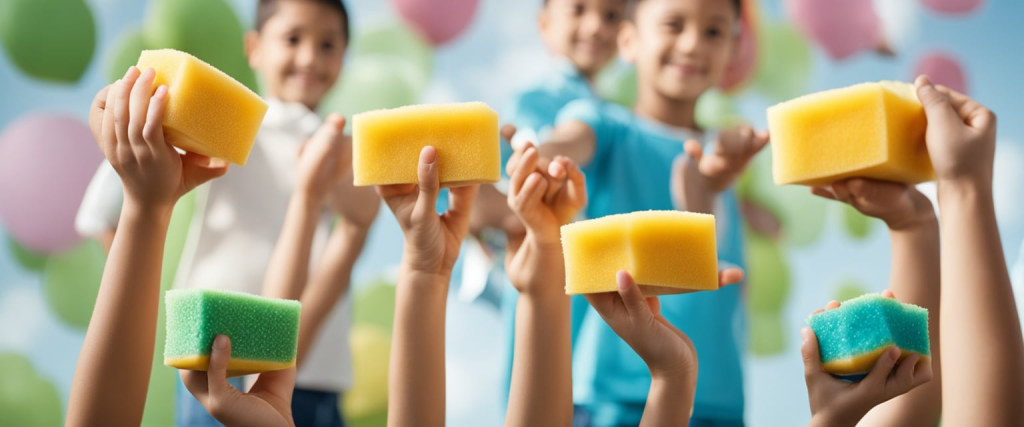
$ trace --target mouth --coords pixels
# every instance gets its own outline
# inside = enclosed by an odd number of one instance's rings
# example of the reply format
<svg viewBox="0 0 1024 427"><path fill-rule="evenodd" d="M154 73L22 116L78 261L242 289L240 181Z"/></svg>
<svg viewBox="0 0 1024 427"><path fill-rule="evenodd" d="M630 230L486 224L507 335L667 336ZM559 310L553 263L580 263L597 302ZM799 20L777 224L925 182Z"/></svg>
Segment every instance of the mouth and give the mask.
<svg viewBox="0 0 1024 427"><path fill-rule="evenodd" d="M666 67L672 71L683 77L697 77L704 76L707 72L706 67L701 66L691 63L670 63L666 63Z"/></svg>
<svg viewBox="0 0 1024 427"><path fill-rule="evenodd" d="M288 77L293 80L301 84L308 85L313 85L318 83L320 79L313 73L297 71L289 73Z"/></svg>

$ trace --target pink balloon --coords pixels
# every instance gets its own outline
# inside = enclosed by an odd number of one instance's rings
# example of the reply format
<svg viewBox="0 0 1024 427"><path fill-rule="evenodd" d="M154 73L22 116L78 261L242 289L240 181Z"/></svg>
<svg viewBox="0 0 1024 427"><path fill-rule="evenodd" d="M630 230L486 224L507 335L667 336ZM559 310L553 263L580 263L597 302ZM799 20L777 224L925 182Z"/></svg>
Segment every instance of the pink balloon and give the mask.
<svg viewBox="0 0 1024 427"><path fill-rule="evenodd" d="M921 0L923 5L935 11L948 14L964 14L970 12L980 6L985 0Z"/></svg>
<svg viewBox="0 0 1024 427"><path fill-rule="evenodd" d="M925 74L935 83L941 84L946 86L961 93L968 94L968 89L966 75L964 70L957 59L947 53L939 52L929 52L920 60L915 70L915 76Z"/></svg>
<svg viewBox="0 0 1024 427"><path fill-rule="evenodd" d="M751 5L751 1L745 1L740 24L741 29L740 36L735 56L726 69L722 80L718 86L728 93L735 92L742 88L753 76L758 60L758 55L756 33L757 28L756 21L756 7Z"/></svg>
<svg viewBox="0 0 1024 427"><path fill-rule="evenodd" d="M74 220L88 184L103 158L88 127L76 119L54 114L35 114L20 118L8 126L0 136L0 221L15 240L35 252L52 253L69 249L81 240L74 228Z"/></svg>
<svg viewBox="0 0 1024 427"><path fill-rule="evenodd" d="M478 0L392 0L392 4L404 21L415 29L435 46L449 42L461 33L471 21L478 4Z"/></svg>
<svg viewBox="0 0 1024 427"><path fill-rule="evenodd" d="M785 0L785 8L790 20L802 33L824 49L832 59L843 59L860 51L877 48L882 40L880 21L874 9L872 0Z"/></svg>

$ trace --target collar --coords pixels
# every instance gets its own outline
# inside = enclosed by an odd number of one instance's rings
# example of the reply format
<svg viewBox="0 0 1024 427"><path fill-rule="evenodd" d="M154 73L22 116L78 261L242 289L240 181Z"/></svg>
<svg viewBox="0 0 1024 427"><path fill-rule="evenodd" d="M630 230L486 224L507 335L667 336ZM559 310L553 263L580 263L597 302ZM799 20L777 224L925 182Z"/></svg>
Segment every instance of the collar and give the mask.
<svg viewBox="0 0 1024 427"><path fill-rule="evenodd" d="M261 126L275 130L293 132L299 133L303 135L312 135L322 123L322 119L314 112L301 103L286 103L273 98L267 98L268 109Z"/></svg>

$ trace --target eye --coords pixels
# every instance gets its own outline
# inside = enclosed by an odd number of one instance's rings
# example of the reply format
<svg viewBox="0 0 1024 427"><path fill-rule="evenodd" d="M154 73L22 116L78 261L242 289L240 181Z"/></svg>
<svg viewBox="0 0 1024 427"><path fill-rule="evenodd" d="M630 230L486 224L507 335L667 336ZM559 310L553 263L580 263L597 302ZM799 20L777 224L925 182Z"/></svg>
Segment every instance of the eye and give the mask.
<svg viewBox="0 0 1024 427"><path fill-rule="evenodd" d="M682 21L674 20L676 21L668 21L663 24L663 27L668 31L672 33L679 33L683 31L684 26Z"/></svg>
<svg viewBox="0 0 1024 427"><path fill-rule="evenodd" d="M708 38L716 39L722 36L722 32L719 28L716 27L708 29L707 34Z"/></svg>
<svg viewBox="0 0 1024 427"><path fill-rule="evenodd" d="M291 46L295 46L299 44L299 40L298 36L289 36L287 39L287 43Z"/></svg>
<svg viewBox="0 0 1024 427"><path fill-rule="evenodd" d="M573 15L576 16L582 16L585 10L584 5L580 4L576 4L575 6L574 4Z"/></svg>
<svg viewBox="0 0 1024 427"><path fill-rule="evenodd" d="M332 42L327 41L329 42L326 42L322 43L321 47L326 51L332 51L336 45Z"/></svg>
<svg viewBox="0 0 1024 427"><path fill-rule="evenodd" d="M610 23L614 23L618 21L619 20L619 16L617 12L615 11L610 11L606 13L604 17L606 22Z"/></svg>

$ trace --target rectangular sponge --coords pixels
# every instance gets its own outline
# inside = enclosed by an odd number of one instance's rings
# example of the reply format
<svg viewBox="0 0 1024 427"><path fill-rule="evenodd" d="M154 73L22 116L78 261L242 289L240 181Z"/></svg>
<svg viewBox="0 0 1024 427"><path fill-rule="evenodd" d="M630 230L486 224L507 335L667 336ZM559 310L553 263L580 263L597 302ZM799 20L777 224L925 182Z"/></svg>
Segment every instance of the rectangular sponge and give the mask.
<svg viewBox="0 0 1024 427"><path fill-rule="evenodd" d="M915 353L925 358L930 357L930 351L927 309L874 294L867 294L842 303L840 307L811 315L807 322L817 336L823 368L828 372L840 376L855 376L867 373L881 354L889 347L895 346L902 350L900 360Z"/></svg>
<svg viewBox="0 0 1024 427"><path fill-rule="evenodd" d="M187 53L171 49L142 51L137 66L142 71L152 67L156 72L156 86L167 85L169 90L166 113L163 124L170 143L183 150L225 160L238 165L245 165L268 106L258 95L220 70Z"/></svg>
<svg viewBox="0 0 1024 427"><path fill-rule="evenodd" d="M883 81L876 83L867 83L811 94L770 107L767 111L772 147L774 180L776 184L825 185L848 177L860 177L907 183L918 183L935 179L925 142L926 117L913 85L907 83Z"/></svg>
<svg viewBox="0 0 1024 427"><path fill-rule="evenodd" d="M566 271L566 294L578 294L617 291L616 275L619 270L628 270L646 296L681 293L696 290L717 290L718 283L715 220L713 215L676 211L642 211L576 222L561 227L561 235Z"/></svg>
<svg viewBox="0 0 1024 427"><path fill-rule="evenodd" d="M354 184L358 186L418 183L418 159L423 146L433 146L437 151L441 184L445 187L498 182L501 172L500 149L497 112L481 102L409 106L386 110L380 110L356 114L353 119L353 162Z"/></svg>
<svg viewBox="0 0 1024 427"><path fill-rule="evenodd" d="M231 341L232 352L228 367L228 376L235 376L284 369L295 365L301 304L297 301L268 298L244 293L206 289L168 290L165 295L166 313L166 342L164 356L165 365L180 369L206 371L208 366L213 340L218 335L227 335Z"/></svg>

